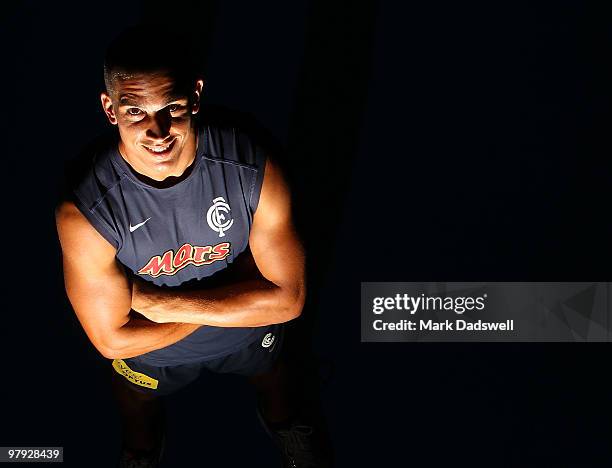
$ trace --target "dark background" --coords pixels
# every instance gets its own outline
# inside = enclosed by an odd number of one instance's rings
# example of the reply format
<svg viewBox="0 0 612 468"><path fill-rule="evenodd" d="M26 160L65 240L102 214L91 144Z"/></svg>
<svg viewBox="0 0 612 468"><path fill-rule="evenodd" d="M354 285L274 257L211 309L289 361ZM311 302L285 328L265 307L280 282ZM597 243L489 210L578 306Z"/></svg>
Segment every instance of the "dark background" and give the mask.
<svg viewBox="0 0 612 468"><path fill-rule="evenodd" d="M37 1L13 2L2 6L3 208L3 362L1 378L0 446L64 446L66 466L114 467L119 445L119 429L108 380L108 364L86 339L64 295L52 207L64 164L107 125L99 104L104 49L113 36L131 22L164 16L169 38L174 30L193 30L206 58L205 106L220 105L252 116L285 148L286 168L294 189L297 221L309 254L310 296L296 335L321 364L321 395L340 466L450 466L573 467L610 466L611 351L608 344L508 344L360 343L359 294L361 281L504 281L520 280L611 281L612 246L611 81L612 10L601 2L561 1L431 2L351 1L175 2L82 2L77 5ZM256 420L251 390L238 377L205 377L169 401L170 428L167 467L275 466L276 454Z"/></svg>

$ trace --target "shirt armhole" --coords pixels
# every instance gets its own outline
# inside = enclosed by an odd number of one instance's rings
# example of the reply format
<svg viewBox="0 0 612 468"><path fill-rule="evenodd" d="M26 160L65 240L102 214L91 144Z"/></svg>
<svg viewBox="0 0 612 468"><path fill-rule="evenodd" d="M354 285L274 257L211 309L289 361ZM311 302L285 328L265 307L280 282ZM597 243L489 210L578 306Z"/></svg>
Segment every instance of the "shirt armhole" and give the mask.
<svg viewBox="0 0 612 468"><path fill-rule="evenodd" d="M82 203L80 199L73 192L73 201L75 205L97 231L118 251L120 244L114 233L109 229L105 223L94 210L90 209Z"/></svg>
<svg viewBox="0 0 612 468"><path fill-rule="evenodd" d="M267 159L266 155L261 148L257 148L256 153L256 170L254 175L252 184L251 188L250 199L249 203L251 210L252 214L254 215L257 209L263 184L263 181L265 173L265 168Z"/></svg>

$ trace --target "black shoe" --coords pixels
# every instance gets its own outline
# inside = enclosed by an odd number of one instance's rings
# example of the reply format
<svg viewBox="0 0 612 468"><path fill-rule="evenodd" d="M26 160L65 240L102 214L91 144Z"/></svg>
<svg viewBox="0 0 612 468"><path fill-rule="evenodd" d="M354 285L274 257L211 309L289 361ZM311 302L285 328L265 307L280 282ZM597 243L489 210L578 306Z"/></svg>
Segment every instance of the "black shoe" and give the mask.
<svg viewBox="0 0 612 468"><path fill-rule="evenodd" d="M163 435L158 445L154 449L145 452L139 451L132 451L123 446L121 450L119 464L119 468L159 468L165 447L165 435Z"/></svg>
<svg viewBox="0 0 612 468"><path fill-rule="evenodd" d="M328 445L322 432L314 424L309 424L297 418L286 424L285 427L276 429L270 426L265 420L258 406L257 411L258 417L262 425L268 434L275 442L281 451L282 463L282 468L332 468L331 457L327 454L330 453L323 448Z"/></svg>

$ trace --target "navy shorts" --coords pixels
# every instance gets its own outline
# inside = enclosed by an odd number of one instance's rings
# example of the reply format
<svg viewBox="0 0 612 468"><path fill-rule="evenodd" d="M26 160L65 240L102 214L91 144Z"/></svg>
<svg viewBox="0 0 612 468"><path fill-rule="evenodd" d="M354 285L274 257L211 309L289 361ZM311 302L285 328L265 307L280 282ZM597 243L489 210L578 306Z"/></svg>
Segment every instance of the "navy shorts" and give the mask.
<svg viewBox="0 0 612 468"><path fill-rule="evenodd" d="M233 353L219 358L187 364L159 367L142 362L136 358L116 359L112 361L112 366L117 373L125 378L119 379L133 389L142 393L161 396L173 393L183 388L198 378L203 370L219 373L229 373L247 376L252 376L262 374L271 370L278 359L283 344L284 332L284 327L280 324L273 327L272 333L268 333L264 337Z"/></svg>

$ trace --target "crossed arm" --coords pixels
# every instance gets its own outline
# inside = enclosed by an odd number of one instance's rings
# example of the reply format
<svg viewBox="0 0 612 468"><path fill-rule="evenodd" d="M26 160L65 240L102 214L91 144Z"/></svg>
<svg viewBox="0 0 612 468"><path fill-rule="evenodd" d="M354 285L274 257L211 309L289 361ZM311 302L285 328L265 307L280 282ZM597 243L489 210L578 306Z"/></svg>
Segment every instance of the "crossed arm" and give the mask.
<svg viewBox="0 0 612 468"><path fill-rule="evenodd" d="M249 243L259 274L251 274L237 281L210 289L203 289L187 291L157 287L151 283L134 279L131 308L157 323L178 322L226 327L251 327L286 322L300 315L305 295L304 266L304 252L292 225L289 191L278 169L268 162L258 208L254 217Z"/></svg>
<svg viewBox="0 0 612 468"><path fill-rule="evenodd" d="M66 292L80 322L91 341L101 354L108 358L125 358L138 355L173 344L192 333L203 325L230 327L249 327L285 322L299 316L305 300L304 251L292 225L289 190L278 168L268 160L258 207L254 219L249 240L251 252L259 273L234 282L207 289L180 291L170 288L160 288L140 279L130 280L115 258L116 251L91 225L71 202L63 202L56 211L57 230L62 248ZM136 317L132 310L141 313L146 319Z"/></svg>

